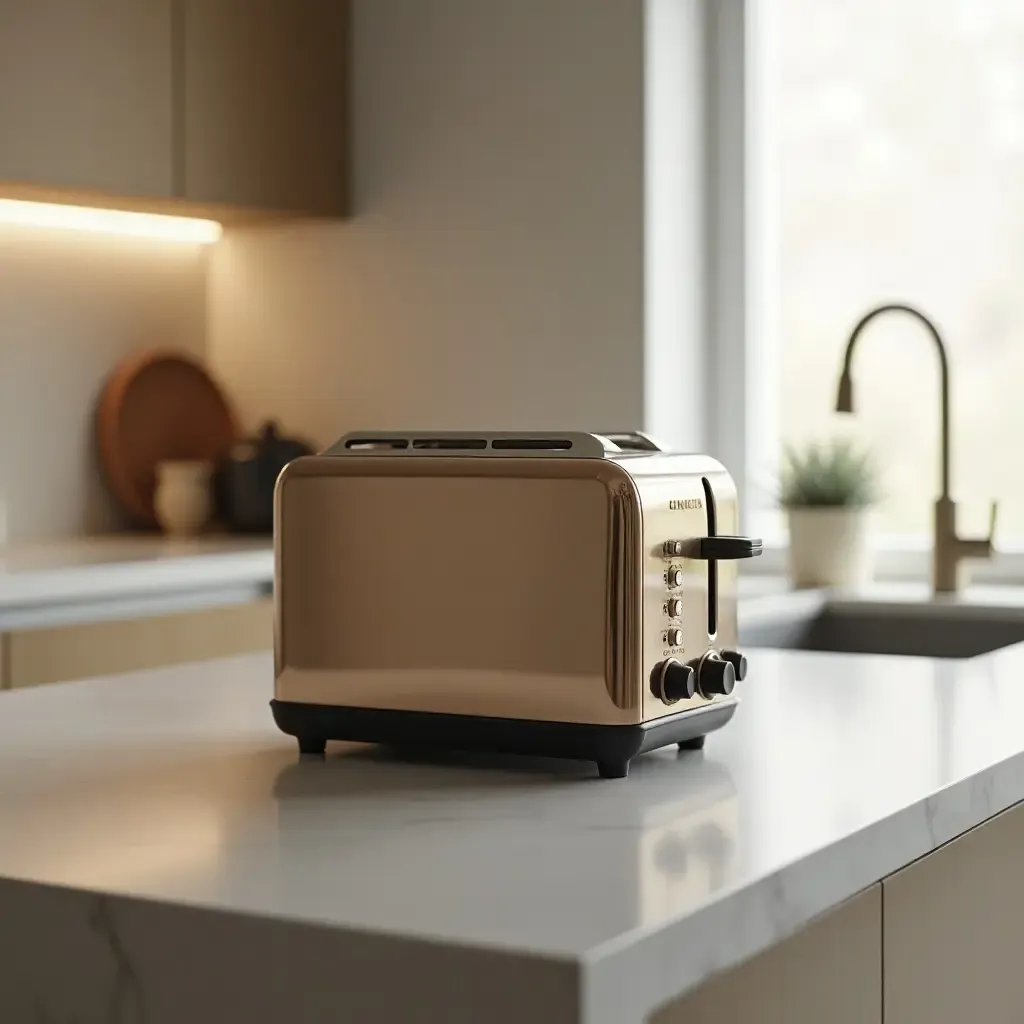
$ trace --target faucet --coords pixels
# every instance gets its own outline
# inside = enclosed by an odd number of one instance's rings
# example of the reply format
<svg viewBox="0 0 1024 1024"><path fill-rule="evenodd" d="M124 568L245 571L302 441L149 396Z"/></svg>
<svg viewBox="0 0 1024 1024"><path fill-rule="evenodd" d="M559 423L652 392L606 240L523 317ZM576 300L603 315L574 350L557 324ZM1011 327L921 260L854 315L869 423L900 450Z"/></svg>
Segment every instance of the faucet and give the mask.
<svg viewBox="0 0 1024 1024"><path fill-rule="evenodd" d="M983 539L961 539L956 532L956 506L950 496L950 437L949 370L945 345L934 323L919 310L904 304L891 303L876 307L863 316L853 329L846 346L836 405L836 412L853 412L853 385L851 373L851 359L856 342L867 325L878 316L890 312L902 312L914 317L927 329L937 348L941 371L941 493L935 504L932 568L932 584L935 594L956 592L961 579L960 565L966 558L991 558L997 511L997 502L991 504L989 536Z"/></svg>

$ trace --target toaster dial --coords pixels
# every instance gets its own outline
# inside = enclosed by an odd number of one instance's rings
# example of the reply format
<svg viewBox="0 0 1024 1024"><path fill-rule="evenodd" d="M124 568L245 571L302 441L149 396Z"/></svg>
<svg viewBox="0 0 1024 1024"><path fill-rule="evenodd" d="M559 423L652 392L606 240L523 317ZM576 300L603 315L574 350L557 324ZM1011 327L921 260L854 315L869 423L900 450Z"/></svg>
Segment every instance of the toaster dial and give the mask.
<svg viewBox="0 0 1024 1024"><path fill-rule="evenodd" d="M715 651L709 651L698 661L696 671L697 689L701 696L710 699L716 696L727 696L731 694L735 686L737 674L732 661L726 660Z"/></svg>
<svg viewBox="0 0 1024 1024"><path fill-rule="evenodd" d="M682 615L683 607L683 601L679 598L672 598L667 603L666 609L667 613L670 618L678 618Z"/></svg>
<svg viewBox="0 0 1024 1024"><path fill-rule="evenodd" d="M697 674L691 665L681 663L672 657L655 666L651 676L651 689L655 696L666 704L674 704L681 700L692 698L696 692Z"/></svg>
<svg viewBox="0 0 1024 1024"><path fill-rule="evenodd" d="M732 650L722 650L721 657L732 664L735 672L736 681L743 681L747 673L747 659L741 652Z"/></svg>

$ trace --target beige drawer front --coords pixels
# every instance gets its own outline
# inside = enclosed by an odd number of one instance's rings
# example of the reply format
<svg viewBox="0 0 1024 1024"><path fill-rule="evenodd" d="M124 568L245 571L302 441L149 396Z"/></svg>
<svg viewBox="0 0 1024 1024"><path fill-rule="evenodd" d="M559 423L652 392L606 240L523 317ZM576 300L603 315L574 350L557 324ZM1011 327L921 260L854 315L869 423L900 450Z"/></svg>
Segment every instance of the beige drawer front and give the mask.
<svg viewBox="0 0 1024 1024"><path fill-rule="evenodd" d="M4 686L20 687L93 677L269 649L273 646L273 600L267 599L252 603L125 621L116 621L10 633L0 639L0 669Z"/></svg>
<svg viewBox="0 0 1024 1024"><path fill-rule="evenodd" d="M884 880L885 1007L887 1024L1020 1024L1024 1019L1024 972L1021 968L1021 953L1024 948L1024 805L1019 804Z"/></svg>
<svg viewBox="0 0 1024 1024"><path fill-rule="evenodd" d="M693 991L650 1016L650 1024L845 1024L880 1024L882 1017L881 884L876 884L783 942Z"/></svg>

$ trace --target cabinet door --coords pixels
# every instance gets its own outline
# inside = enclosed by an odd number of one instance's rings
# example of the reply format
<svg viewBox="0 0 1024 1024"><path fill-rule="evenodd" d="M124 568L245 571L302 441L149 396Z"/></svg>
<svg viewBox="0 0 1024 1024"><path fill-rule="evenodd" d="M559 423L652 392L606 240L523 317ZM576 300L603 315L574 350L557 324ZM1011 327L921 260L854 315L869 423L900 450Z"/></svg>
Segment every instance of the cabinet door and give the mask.
<svg viewBox="0 0 1024 1024"><path fill-rule="evenodd" d="M273 649L273 604L269 598L252 603L124 621L113 621L28 631L0 636L0 657L7 670L6 686L23 687L114 674Z"/></svg>
<svg viewBox="0 0 1024 1024"><path fill-rule="evenodd" d="M344 0L180 0L182 6L184 126L184 197L191 201L328 215L344 214L347 193L346 172L347 48L348 3Z"/></svg>
<svg viewBox="0 0 1024 1024"><path fill-rule="evenodd" d="M1024 973L1021 969L1021 952L1024 948L1024 805L1018 805L897 873L884 882L884 968L885 1020L894 1024L963 1024L966 1020L992 1024L1017 1024L1024 1019Z"/></svg>
<svg viewBox="0 0 1024 1024"><path fill-rule="evenodd" d="M170 197L173 191L172 0L0 0L0 180L61 189L87 189L140 197Z"/></svg>
<svg viewBox="0 0 1024 1024"><path fill-rule="evenodd" d="M788 939L742 965L711 980L696 991L650 1015L650 1024L740 1024L746 1022L773 1024L882 1024L881 886L876 884Z"/></svg>

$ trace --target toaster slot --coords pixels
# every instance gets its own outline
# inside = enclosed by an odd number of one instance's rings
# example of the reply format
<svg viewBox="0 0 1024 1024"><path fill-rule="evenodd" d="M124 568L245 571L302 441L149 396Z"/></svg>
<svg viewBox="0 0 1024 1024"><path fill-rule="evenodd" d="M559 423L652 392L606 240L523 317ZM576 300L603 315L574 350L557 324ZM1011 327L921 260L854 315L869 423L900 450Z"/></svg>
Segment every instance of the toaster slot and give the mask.
<svg viewBox="0 0 1024 1024"><path fill-rule="evenodd" d="M496 438L491 442L491 447L496 450L556 451L569 451L573 446L573 442L566 438Z"/></svg>
<svg viewBox="0 0 1024 1024"><path fill-rule="evenodd" d="M666 448L645 433L637 431L630 432L599 432L600 436L605 437L624 452L664 452Z"/></svg>
<svg viewBox="0 0 1024 1024"><path fill-rule="evenodd" d="M486 449L487 441L483 438L466 438L445 437L441 438L415 438L412 442L413 449L422 450L477 450Z"/></svg>
<svg viewBox="0 0 1024 1024"><path fill-rule="evenodd" d="M408 441L403 438L390 438L354 437L346 440L344 446L347 450L356 451L382 451L407 449Z"/></svg>

